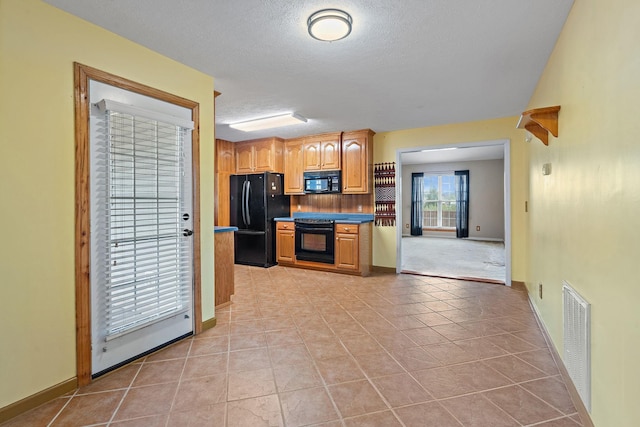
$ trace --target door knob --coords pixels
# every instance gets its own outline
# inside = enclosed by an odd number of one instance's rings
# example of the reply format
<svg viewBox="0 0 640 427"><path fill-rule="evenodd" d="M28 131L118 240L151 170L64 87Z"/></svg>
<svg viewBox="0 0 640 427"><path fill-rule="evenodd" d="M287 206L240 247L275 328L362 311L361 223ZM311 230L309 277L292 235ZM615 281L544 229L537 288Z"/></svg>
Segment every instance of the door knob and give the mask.
<svg viewBox="0 0 640 427"><path fill-rule="evenodd" d="M183 231L183 236L189 236L193 235L193 230L185 229Z"/></svg>

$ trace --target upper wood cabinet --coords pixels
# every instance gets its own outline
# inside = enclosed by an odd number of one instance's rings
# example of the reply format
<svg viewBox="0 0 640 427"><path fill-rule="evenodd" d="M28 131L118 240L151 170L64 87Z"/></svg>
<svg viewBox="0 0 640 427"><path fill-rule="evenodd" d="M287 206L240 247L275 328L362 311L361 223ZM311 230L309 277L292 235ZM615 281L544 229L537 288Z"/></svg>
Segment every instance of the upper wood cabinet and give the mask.
<svg viewBox="0 0 640 427"><path fill-rule="evenodd" d="M283 162L282 157L283 153L284 141L279 138L265 138L235 143L235 159L236 161L235 174L244 174L264 172L274 172L283 173Z"/></svg>
<svg viewBox="0 0 640 427"><path fill-rule="evenodd" d="M373 176L372 178L373 168L373 138L374 132L370 130L360 130L362 131L344 132L342 139L342 194L364 194L372 192Z"/></svg>
<svg viewBox="0 0 640 427"><path fill-rule="evenodd" d="M232 142L219 139L215 139L215 172L222 173L235 173L234 156L234 145Z"/></svg>
<svg viewBox="0 0 640 427"><path fill-rule="evenodd" d="M303 155L304 139L302 138L285 141L284 148L284 194L304 194L303 169Z"/></svg>
<svg viewBox="0 0 640 427"><path fill-rule="evenodd" d="M325 134L307 137L304 142L304 171L331 170L339 170L341 165L341 160L340 133Z"/></svg>

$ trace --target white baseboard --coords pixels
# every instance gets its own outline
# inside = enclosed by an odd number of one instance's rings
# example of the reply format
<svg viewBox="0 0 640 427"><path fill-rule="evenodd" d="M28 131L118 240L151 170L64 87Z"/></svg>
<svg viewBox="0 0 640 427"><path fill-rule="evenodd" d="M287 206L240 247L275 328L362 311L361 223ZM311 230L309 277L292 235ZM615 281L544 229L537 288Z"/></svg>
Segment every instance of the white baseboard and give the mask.
<svg viewBox="0 0 640 427"><path fill-rule="evenodd" d="M504 239L498 238L480 237L470 237L466 239L468 240L481 241L491 241L500 242L504 243Z"/></svg>

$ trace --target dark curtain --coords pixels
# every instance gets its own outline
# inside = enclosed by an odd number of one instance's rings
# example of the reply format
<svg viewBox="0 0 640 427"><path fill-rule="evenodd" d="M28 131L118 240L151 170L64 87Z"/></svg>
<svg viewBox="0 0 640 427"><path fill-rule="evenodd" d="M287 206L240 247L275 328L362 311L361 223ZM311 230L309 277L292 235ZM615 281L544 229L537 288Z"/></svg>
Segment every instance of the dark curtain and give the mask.
<svg viewBox="0 0 640 427"><path fill-rule="evenodd" d="M423 200L423 187L424 179L423 181L424 173L412 173L412 188L411 211L411 235L418 236L422 235L422 222Z"/></svg>
<svg viewBox="0 0 640 427"><path fill-rule="evenodd" d="M468 169L463 171L455 171L456 181L456 207L457 211L456 226L456 238L467 238L469 234L469 173Z"/></svg>

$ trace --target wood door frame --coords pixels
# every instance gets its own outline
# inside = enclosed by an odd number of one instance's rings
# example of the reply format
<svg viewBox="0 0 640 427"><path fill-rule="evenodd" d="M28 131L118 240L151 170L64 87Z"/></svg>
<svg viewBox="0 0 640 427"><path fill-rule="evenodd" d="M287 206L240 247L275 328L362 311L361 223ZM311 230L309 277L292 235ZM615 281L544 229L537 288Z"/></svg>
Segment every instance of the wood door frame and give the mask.
<svg viewBox="0 0 640 427"><path fill-rule="evenodd" d="M81 64L76 62L74 66L75 143L75 284L76 328L76 362L78 387L91 383L91 317L90 278L90 176L89 123L90 112L89 81L93 80L183 107L191 110L194 127L192 132L193 218L193 273L194 335L202 331L201 285L200 193L199 103Z"/></svg>

